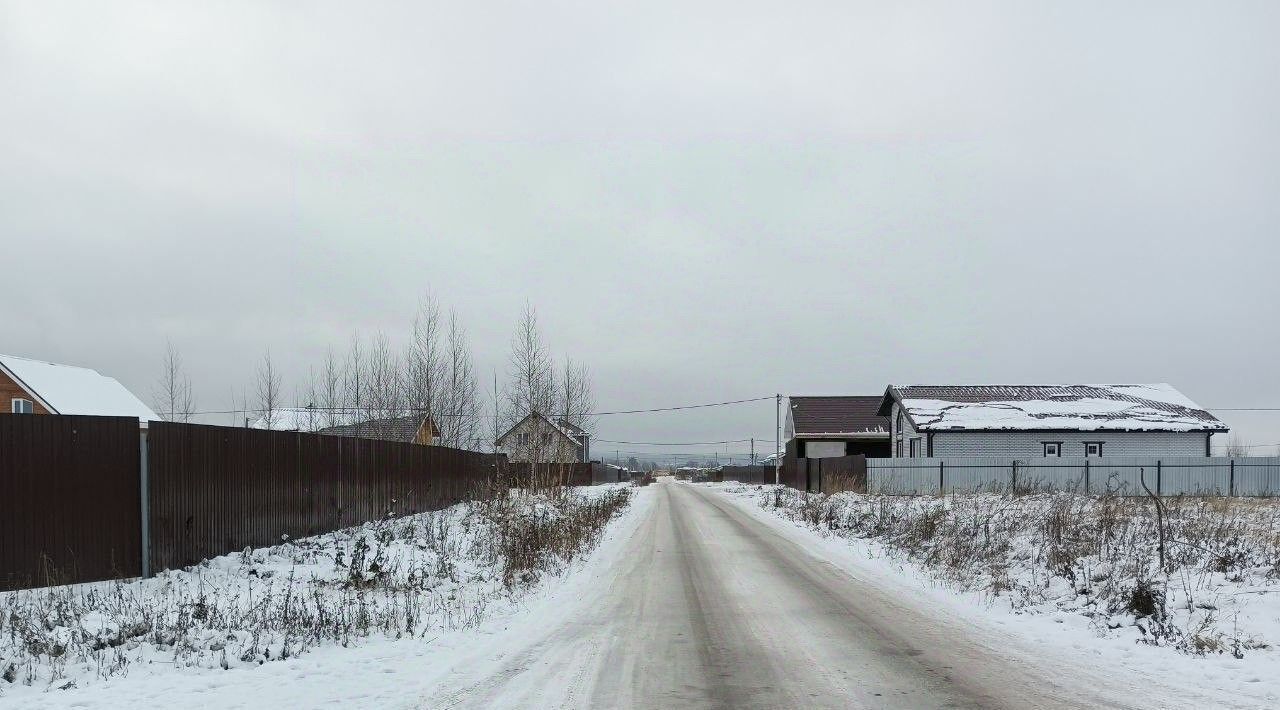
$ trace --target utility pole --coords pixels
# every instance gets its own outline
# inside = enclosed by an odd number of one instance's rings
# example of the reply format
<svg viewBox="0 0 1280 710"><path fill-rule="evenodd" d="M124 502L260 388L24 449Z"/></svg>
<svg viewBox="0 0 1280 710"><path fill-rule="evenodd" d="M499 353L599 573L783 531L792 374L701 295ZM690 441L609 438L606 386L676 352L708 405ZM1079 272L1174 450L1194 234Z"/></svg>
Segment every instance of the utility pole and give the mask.
<svg viewBox="0 0 1280 710"><path fill-rule="evenodd" d="M755 449L754 440L754 436L751 439L751 446L750 463L753 467L756 463Z"/></svg>
<svg viewBox="0 0 1280 710"><path fill-rule="evenodd" d="M775 484L780 483L780 467L781 463L780 452L780 405L781 397L780 393L776 393L775 398Z"/></svg>

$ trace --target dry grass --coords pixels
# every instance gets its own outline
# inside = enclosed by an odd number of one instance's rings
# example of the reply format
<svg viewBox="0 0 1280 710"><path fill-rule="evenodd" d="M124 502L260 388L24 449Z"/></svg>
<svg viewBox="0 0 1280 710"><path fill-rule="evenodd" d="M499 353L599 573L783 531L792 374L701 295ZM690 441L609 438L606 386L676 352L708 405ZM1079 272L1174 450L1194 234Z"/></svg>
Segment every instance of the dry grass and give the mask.
<svg viewBox="0 0 1280 710"><path fill-rule="evenodd" d="M1164 499L1167 558L1162 569L1157 555L1158 528L1153 501L1142 498L1051 493L1023 495L971 494L925 497L844 494L808 494L774 486L762 494L761 503L809 526L839 534L878 541L892 552L922 565L951 586L1009 598L1015 607L1030 608L1058 598L1094 619L1101 626L1136 625L1146 643L1173 645L1191 654L1230 651L1237 654L1259 643L1236 630L1219 630L1214 590L1224 584L1263 584L1280 580L1280 504L1273 500L1180 497Z"/></svg>

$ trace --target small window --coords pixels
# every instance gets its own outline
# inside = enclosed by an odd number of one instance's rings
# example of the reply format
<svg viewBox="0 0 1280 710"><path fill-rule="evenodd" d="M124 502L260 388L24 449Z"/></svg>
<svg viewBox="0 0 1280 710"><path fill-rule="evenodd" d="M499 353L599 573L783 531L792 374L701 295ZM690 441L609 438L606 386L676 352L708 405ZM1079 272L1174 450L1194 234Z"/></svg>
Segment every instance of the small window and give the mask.
<svg viewBox="0 0 1280 710"><path fill-rule="evenodd" d="M518 444L522 446L528 445L529 441L529 434L524 432L517 434Z"/></svg>
<svg viewBox="0 0 1280 710"><path fill-rule="evenodd" d="M11 412L15 414L30 414L34 413L33 401L20 398L13 398L11 401Z"/></svg>
<svg viewBox="0 0 1280 710"><path fill-rule="evenodd" d="M1102 457L1102 442L1085 442L1085 453L1086 457Z"/></svg>
<svg viewBox="0 0 1280 710"><path fill-rule="evenodd" d="M1061 457L1061 442L1044 442L1043 446L1044 448L1044 457Z"/></svg>
<svg viewBox="0 0 1280 710"><path fill-rule="evenodd" d="M910 441L910 458L918 458L920 455L920 446L921 440L918 438L912 438Z"/></svg>

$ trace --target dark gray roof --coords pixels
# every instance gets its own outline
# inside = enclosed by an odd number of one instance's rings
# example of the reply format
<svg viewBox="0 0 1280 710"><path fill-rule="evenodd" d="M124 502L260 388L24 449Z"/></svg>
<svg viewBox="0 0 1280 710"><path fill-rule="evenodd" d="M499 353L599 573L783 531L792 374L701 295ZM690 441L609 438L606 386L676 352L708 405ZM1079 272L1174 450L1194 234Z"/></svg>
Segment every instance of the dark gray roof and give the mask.
<svg viewBox="0 0 1280 710"><path fill-rule="evenodd" d="M882 433L887 437L889 433L889 418L877 413L882 399L878 396L789 396L792 423L797 436Z"/></svg>
<svg viewBox="0 0 1280 710"><path fill-rule="evenodd" d="M333 426L317 430L318 434L403 442L413 442L425 418L420 416L412 415L410 416L371 420L354 424Z"/></svg>
<svg viewBox="0 0 1280 710"><path fill-rule="evenodd" d="M916 428L922 430L1036 430L1129 431L1227 431L1226 425L1168 384L1136 384L1078 385L890 385L881 401L880 414L889 415L895 400L900 402Z"/></svg>

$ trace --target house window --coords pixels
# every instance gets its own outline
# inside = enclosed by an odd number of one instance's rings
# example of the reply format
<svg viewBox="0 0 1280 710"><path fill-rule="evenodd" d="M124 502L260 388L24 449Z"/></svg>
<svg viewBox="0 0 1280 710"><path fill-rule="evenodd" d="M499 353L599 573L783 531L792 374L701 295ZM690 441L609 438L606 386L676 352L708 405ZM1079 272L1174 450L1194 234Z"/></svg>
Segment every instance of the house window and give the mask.
<svg viewBox="0 0 1280 710"><path fill-rule="evenodd" d="M547 446L551 444L552 438L551 433L542 433L541 439L542 445Z"/></svg>
<svg viewBox="0 0 1280 710"><path fill-rule="evenodd" d="M1043 444L1045 457L1061 457L1061 442L1044 442Z"/></svg>
<svg viewBox="0 0 1280 710"><path fill-rule="evenodd" d="M1085 442L1085 453L1086 457L1098 457L1102 456L1102 442Z"/></svg>
<svg viewBox="0 0 1280 710"><path fill-rule="evenodd" d="M910 441L910 458L918 458L920 455L920 446L921 440L918 438L912 438Z"/></svg>
<svg viewBox="0 0 1280 710"><path fill-rule="evenodd" d="M529 441L529 434L524 432L517 434L517 440L519 445L524 446L528 445Z"/></svg>
<svg viewBox="0 0 1280 710"><path fill-rule="evenodd" d="M11 401L11 412L15 414L32 414L34 411L33 402L30 400L19 398L13 398Z"/></svg>

